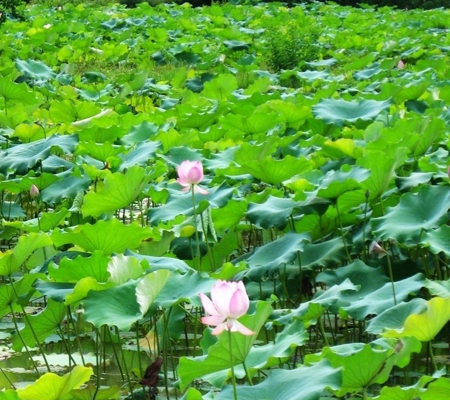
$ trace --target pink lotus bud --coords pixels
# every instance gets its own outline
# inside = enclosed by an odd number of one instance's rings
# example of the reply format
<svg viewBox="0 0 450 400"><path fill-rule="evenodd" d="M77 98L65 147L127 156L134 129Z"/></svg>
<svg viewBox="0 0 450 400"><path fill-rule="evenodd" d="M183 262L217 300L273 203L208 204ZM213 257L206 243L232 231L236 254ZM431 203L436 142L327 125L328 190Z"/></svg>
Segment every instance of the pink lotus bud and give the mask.
<svg viewBox="0 0 450 400"><path fill-rule="evenodd" d="M380 255L386 253L386 251L379 245L377 241L373 240L369 248L369 253L371 254L375 254Z"/></svg>
<svg viewBox="0 0 450 400"><path fill-rule="evenodd" d="M397 65L398 70L399 69L403 69L405 65L403 61L401 60L400 59Z"/></svg>
<svg viewBox="0 0 450 400"><path fill-rule="evenodd" d="M200 183L204 176L203 172L203 168L202 164L198 161L191 161L187 160L182 162L180 166L177 168L178 176L177 182L185 188L181 189L184 191L188 191L192 188L195 192L199 192L203 194L207 194L208 192L197 185Z"/></svg>
<svg viewBox="0 0 450 400"><path fill-rule="evenodd" d="M242 281L238 282L229 282L218 280L211 291L211 301L207 296L202 293L199 294L207 316L202 317L202 323L216 327L212 332L216 336L226 330L233 332L237 331L245 335L252 335L255 333L236 320L247 313L249 306L249 299L244 285Z"/></svg>
<svg viewBox="0 0 450 400"><path fill-rule="evenodd" d="M30 196L34 198L38 196L39 196L40 191L39 190L37 186L33 184L32 184L29 191Z"/></svg>

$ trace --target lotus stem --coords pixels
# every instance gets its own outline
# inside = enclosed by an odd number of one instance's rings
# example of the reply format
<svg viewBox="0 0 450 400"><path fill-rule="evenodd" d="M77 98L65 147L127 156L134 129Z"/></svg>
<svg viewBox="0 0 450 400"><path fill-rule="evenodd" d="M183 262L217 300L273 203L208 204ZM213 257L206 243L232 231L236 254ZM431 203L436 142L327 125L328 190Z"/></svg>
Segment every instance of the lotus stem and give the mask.
<svg viewBox="0 0 450 400"><path fill-rule="evenodd" d="M195 185L191 185L191 190L193 209L194 219L195 229L196 245L196 249L198 261L197 269L200 273L201 269L201 260L200 245L197 222L197 214L195 197L195 193L194 188L195 190ZM193 260L195 260L194 254L193 256Z"/></svg>
<svg viewBox="0 0 450 400"><path fill-rule="evenodd" d="M393 276L392 266L390 257L388 253L386 252L387 259L389 272L392 288L393 297L394 301L394 305L397 305L397 302L395 288Z"/></svg>
<svg viewBox="0 0 450 400"><path fill-rule="evenodd" d="M232 345L232 334L230 330L227 330L228 334L230 353L230 362L231 366L232 380L233 392L234 400L238 400L237 390L236 385L236 380L234 366L234 361Z"/></svg>

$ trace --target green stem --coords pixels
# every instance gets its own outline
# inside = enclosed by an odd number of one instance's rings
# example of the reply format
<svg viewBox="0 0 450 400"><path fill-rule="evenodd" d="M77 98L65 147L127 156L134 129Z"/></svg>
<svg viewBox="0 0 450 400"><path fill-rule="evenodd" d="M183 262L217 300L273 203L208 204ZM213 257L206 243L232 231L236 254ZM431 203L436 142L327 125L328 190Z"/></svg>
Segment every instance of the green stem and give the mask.
<svg viewBox="0 0 450 400"><path fill-rule="evenodd" d="M136 324L136 334L138 359L139 371L139 376L143 376L143 372L141 356L140 342L139 331L139 321L137 321Z"/></svg>
<svg viewBox="0 0 450 400"><path fill-rule="evenodd" d="M10 384L11 388L15 390L16 388L13 383L9 378L3 369L0 366L0 371L1 371L5 378L8 382Z"/></svg>
<svg viewBox="0 0 450 400"><path fill-rule="evenodd" d="M127 379L131 396L132 399L134 400L135 398L134 392L133 391L133 387L128 370L124 353L122 347L119 330L116 325L115 327L115 331L119 341L119 346L122 358L123 365Z"/></svg>
<svg viewBox="0 0 450 400"><path fill-rule="evenodd" d="M71 323L73 328L77 343L79 349L82 362L85 367L85 361L83 352L76 325L72 317L70 306L70 304L67 308L67 315L69 323Z"/></svg>
<svg viewBox="0 0 450 400"><path fill-rule="evenodd" d="M196 245L198 264L197 268L200 273L201 270L201 263L200 244L198 231L196 205L194 187L196 185L191 185L192 202L193 206L194 219L195 229ZM195 260L194 256L193 259Z"/></svg>
<svg viewBox="0 0 450 400"><path fill-rule="evenodd" d="M435 358L434 353L432 348L432 344L430 340L428 343L429 347L429 352L431 360L433 365L434 371L435 373L438 369L438 367Z"/></svg>
<svg viewBox="0 0 450 400"><path fill-rule="evenodd" d="M323 316L319 318L319 328L325 344L328 348L329 345L327 337L325 331L324 327Z"/></svg>
<svg viewBox="0 0 450 400"><path fill-rule="evenodd" d="M341 236L342 240L345 250L348 259L350 263L353 261L351 257L350 253L348 249L347 244L344 237L344 232L341 218L339 210L337 203L336 204L337 218L341 232Z"/></svg>
<svg viewBox="0 0 450 400"><path fill-rule="evenodd" d="M231 366L232 380L233 392L234 400L238 400L235 372L234 367L234 361L232 345L232 334L230 330L227 330L228 334L229 343L230 351L230 360Z"/></svg>
<svg viewBox="0 0 450 400"><path fill-rule="evenodd" d="M253 386L253 383L248 373L248 372L245 362L243 362L243 365L244 369L247 379L248 382L250 386Z"/></svg>
<svg viewBox="0 0 450 400"><path fill-rule="evenodd" d="M394 305L397 305L397 302L395 288L393 276L391 260L389 255L386 251L386 253L388 264L389 273L391 282L393 295L394 301Z"/></svg>

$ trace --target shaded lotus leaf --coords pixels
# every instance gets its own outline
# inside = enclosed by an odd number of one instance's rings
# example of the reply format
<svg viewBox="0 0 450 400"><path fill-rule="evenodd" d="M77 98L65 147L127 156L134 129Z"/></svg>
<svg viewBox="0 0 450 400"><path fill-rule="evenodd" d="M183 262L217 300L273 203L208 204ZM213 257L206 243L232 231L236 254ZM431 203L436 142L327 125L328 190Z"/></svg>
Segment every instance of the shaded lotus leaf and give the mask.
<svg viewBox="0 0 450 400"><path fill-rule="evenodd" d="M43 232L47 232L57 227L70 213L66 208L62 207L59 211L49 212L44 212L40 214L39 221L37 218L33 219L29 219L24 221L20 221L4 222L3 225L6 226L11 226L19 229L26 232L33 232L37 233L41 231Z"/></svg>
<svg viewBox="0 0 450 400"><path fill-rule="evenodd" d="M37 291L51 299L58 302L63 302L65 299L67 294L72 293L75 283L57 282L50 282L38 279L34 282L33 286Z"/></svg>
<svg viewBox="0 0 450 400"><path fill-rule="evenodd" d="M160 147L160 142L154 142L150 141L148 142L139 142L135 148L125 154L120 155L123 161L119 168L119 171L123 171L126 169L131 169L131 167L140 165L144 167L148 165L150 160L154 159L156 152ZM148 180L153 179L153 174L154 177L161 176L165 169L163 165L156 164L154 171L147 171L148 175L152 177Z"/></svg>
<svg viewBox="0 0 450 400"><path fill-rule="evenodd" d="M214 285L216 281L208 277L204 277L201 273L192 270L185 274L173 273L169 280L156 298L155 303L162 307L167 308L179 303L188 302L196 306L200 306L201 304L198 294L201 293L208 293Z"/></svg>
<svg viewBox="0 0 450 400"><path fill-rule="evenodd" d="M302 366L302 367L290 370L278 369L272 370L269 376L263 382L253 386L239 386L237 389L238 398L241 400L309 400L319 400L325 389L338 390L342 383L342 375L341 370L333 368L325 359L310 367ZM216 400L224 400L232 398L232 388L228 386L216 396Z"/></svg>
<svg viewBox="0 0 450 400"><path fill-rule="evenodd" d="M166 269L167 270L185 273L186 272L193 271L193 269L187 265L184 261L174 258L168 257L160 257L144 255L140 254L127 250L124 255L129 255L141 261L143 260L147 263L149 268L152 270Z"/></svg>
<svg viewBox="0 0 450 400"><path fill-rule="evenodd" d="M76 282L86 277L90 277L94 278L99 282L105 282L109 279L109 274L107 270L107 267L109 260L102 252L97 250L92 253L89 257L79 255L75 258L71 259L66 257L62 258L58 265L52 264L49 265L48 270L49 276L56 281L65 282Z"/></svg>
<svg viewBox="0 0 450 400"><path fill-rule="evenodd" d="M30 60L27 61L23 60L17 59L15 60L18 71L23 72L26 77L29 77L36 81L46 81L54 78L56 74L47 65L40 61Z"/></svg>
<svg viewBox="0 0 450 400"><path fill-rule="evenodd" d="M401 329L404 325L406 319L412 314L416 314L421 313L427 309L426 302L424 299L417 298L407 302L402 302L386 310L377 316L371 319L367 327L367 332L374 334L382 334L383 331L389 329Z"/></svg>
<svg viewBox="0 0 450 400"><path fill-rule="evenodd" d="M192 196L190 193L179 193L175 194L171 194L166 204L155 208L150 208L148 212L149 214L150 222L155 223L173 220L177 215L191 216L194 212ZM208 194L204 195L200 193L195 193L196 212L199 213L204 211L208 206L214 209L224 207L228 202L232 195L234 189L225 186L225 183L217 187L208 189Z"/></svg>
<svg viewBox="0 0 450 400"><path fill-rule="evenodd" d="M403 328L399 329L391 329L385 332L382 336L389 337L408 337L412 336L421 341L429 341L433 339L450 319L450 298L445 298L435 297L428 301L427 302L427 309L425 312L418 314L411 314L405 320Z"/></svg>
<svg viewBox="0 0 450 400"><path fill-rule="evenodd" d="M88 189L91 183L91 179L86 176L81 177L73 175L65 176L60 180L52 184L40 192L43 201L48 204L53 205L57 205L61 203L63 199L69 199L73 200L80 192L84 194L84 191Z"/></svg>
<svg viewBox="0 0 450 400"><path fill-rule="evenodd" d="M425 285L432 295L433 295L444 298L449 298L450 296L450 280L444 281L436 281L430 280L426 279L426 285Z"/></svg>
<svg viewBox="0 0 450 400"><path fill-rule="evenodd" d="M36 315L29 315L25 320L25 327L20 330L20 336L28 347L34 347L36 343L35 335L41 343L49 336L54 333L55 329L61 324L66 315L66 306L62 303L49 299L46 308ZM22 341L16 332L13 336L13 349L16 351L21 351L23 345Z"/></svg>
<svg viewBox="0 0 450 400"><path fill-rule="evenodd" d="M205 375L213 373L218 371L227 370L231 367L229 354L230 350L230 344L228 331L223 331L218 337L218 342L208 347L208 354L200 357L193 358L185 357L181 357L178 369L178 374L181 380L181 389L185 388L192 381L201 377L205 380ZM256 306L255 313L243 316L238 320L246 327L255 332L255 334L247 336L243 335L239 332L233 332L231 335L231 349L234 359L234 366L244 362L253 345L258 333L269 316L272 310L270 303L259 301Z"/></svg>
<svg viewBox="0 0 450 400"><path fill-rule="evenodd" d="M425 246L429 247L430 252L437 255L442 252L447 256L450 256L450 226L443 224L438 229L434 229L424 233L422 236L420 243Z"/></svg>
<svg viewBox="0 0 450 400"><path fill-rule="evenodd" d="M141 166L135 166L128 169L124 174L120 173L107 174L104 180L104 184L102 189L98 191L89 191L85 196L81 210L84 217L91 216L98 216L107 213L113 212L119 209L127 207L131 203L141 194L144 188L151 179L151 175L147 173Z"/></svg>
<svg viewBox="0 0 450 400"><path fill-rule="evenodd" d="M52 234L53 243L57 247L70 243L79 246L88 251L93 252L100 249L106 256L114 252L123 253L127 248L132 249L137 248L143 239L155 238L155 233L150 227L144 228L135 223L126 225L116 219L112 219L107 221L97 221L94 225L87 224L68 229L64 231L60 230L54 230Z"/></svg>
<svg viewBox="0 0 450 400"><path fill-rule="evenodd" d="M242 41L234 40L226 40L222 43L229 49L237 51L238 50L246 50L250 47L249 44L246 43Z"/></svg>
<svg viewBox="0 0 450 400"><path fill-rule="evenodd" d="M375 119L381 112L388 109L392 103L391 100L381 101L372 100L348 101L341 99L321 99L317 105L313 106L313 115L317 118L324 120L327 123L342 126L344 122L348 122L353 123L359 120L367 121Z"/></svg>
<svg viewBox="0 0 450 400"><path fill-rule="evenodd" d="M84 364L80 352L70 353L70 357L74 360L70 360L68 354L60 353L61 354L54 353L46 354L47 363L51 366L61 366L68 367L70 363L72 365L75 363L80 365ZM90 352L91 353L83 354L84 362L89 364L96 365L98 360L94 353ZM33 360L44 366L45 362L43 355L37 355L33 356ZM61 340L60 338L57 339Z"/></svg>
<svg viewBox="0 0 450 400"><path fill-rule="evenodd" d="M360 188L360 183L370 176L370 171L360 167L354 166L350 169L348 168L335 171L329 171L321 180L317 192L317 196L324 198L331 199L336 198L348 191Z"/></svg>
<svg viewBox="0 0 450 400"><path fill-rule="evenodd" d="M306 243L310 241L309 235L305 233L299 234L293 233L289 233L263 246L256 248L253 254L248 257L247 261L251 269L260 267L265 271L275 269L281 264L290 264L296 259L298 255L297 253L304 250Z"/></svg>
<svg viewBox="0 0 450 400"><path fill-rule="evenodd" d="M101 388L97 389L94 384L90 383L87 386L81 389L75 389L71 391L71 400L112 400L119 399L121 394L121 388L117 385L113 385L107 388Z"/></svg>
<svg viewBox="0 0 450 400"><path fill-rule="evenodd" d="M375 315L379 315L384 311L394 306L392 287L391 283L389 282L382 287L367 295L360 299L354 301L348 306L343 307L347 314L358 320L362 320L370 314ZM409 278L399 281L394 282L397 303L407 300L411 293L417 293L425 284L424 276L421 274L417 274Z"/></svg>
<svg viewBox="0 0 450 400"><path fill-rule="evenodd" d="M397 186L400 190L405 191L412 188L428 183L433 177L433 173L427 172L412 172L409 176L403 177L398 176L395 180Z"/></svg>
<svg viewBox="0 0 450 400"><path fill-rule="evenodd" d="M305 246L301 255L301 264L303 269L313 269L321 267L329 268L344 261L347 257L347 255L342 237L331 239L321 243L307 243ZM351 235L345 235L344 239L347 246L351 247Z"/></svg>
<svg viewBox="0 0 450 400"><path fill-rule="evenodd" d="M14 171L19 174L25 175L29 169L33 168L40 162L50 156L53 147L58 147L65 153L72 153L77 143L77 138L74 134L73 136L65 135L61 136L53 135L46 139L43 139L29 143L15 145L5 150L2 150L2 157L0 160L0 173L7 175L9 171Z"/></svg>
<svg viewBox="0 0 450 400"><path fill-rule="evenodd" d="M0 253L0 275L8 276L19 270L23 264L33 253L36 250L43 247L52 245L52 241L48 235L44 233L31 233L27 236L23 235L19 237L17 245L11 250L7 250L6 252Z"/></svg>
<svg viewBox="0 0 450 400"><path fill-rule="evenodd" d="M394 239L400 243L415 244L420 242L424 231L439 227L442 224L447 221L447 214L450 207L450 192L446 186L433 186L425 185L419 189L419 193L407 193L402 196L398 205L388 209L385 215L371 220L374 236L378 237L384 240Z"/></svg>
<svg viewBox="0 0 450 400"><path fill-rule="evenodd" d="M287 224L289 216L291 215L294 208L295 208L296 202L290 198L284 198L269 196L265 202L260 204L253 203L249 203L246 215L248 220L252 223L261 228L267 228L274 227L283 228Z"/></svg>
<svg viewBox="0 0 450 400"><path fill-rule="evenodd" d="M21 390L17 391L21 400L34 400L38 399L43 400L68 400L72 399L71 392L73 389L77 389L82 385L89 380L93 372L92 368L81 366L75 366L70 372L61 377L53 373L47 373L42 376L34 383Z"/></svg>
<svg viewBox="0 0 450 400"><path fill-rule="evenodd" d="M342 370L342 384L336 391L336 395L340 397L346 394L360 392L364 388L374 383L382 383L389 377L389 373L386 374L384 370L388 360L394 353L394 348L382 348L376 347L371 344L354 343L331 347L325 347L320 354L311 354L305 356L305 364L314 364L320 361L327 360L333 368ZM393 365L390 365L390 371Z"/></svg>

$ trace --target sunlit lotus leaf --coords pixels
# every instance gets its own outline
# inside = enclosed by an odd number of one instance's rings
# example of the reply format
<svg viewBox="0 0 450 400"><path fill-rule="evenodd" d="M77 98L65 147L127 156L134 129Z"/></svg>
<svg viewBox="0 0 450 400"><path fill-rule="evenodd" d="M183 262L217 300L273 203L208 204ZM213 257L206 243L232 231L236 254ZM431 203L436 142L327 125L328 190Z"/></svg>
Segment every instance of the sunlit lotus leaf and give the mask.
<svg viewBox="0 0 450 400"><path fill-rule="evenodd" d="M445 377L441 377L435 381L430 383L426 386L426 391L420 395L420 400L447 400L450 396L450 379Z"/></svg>
<svg viewBox="0 0 450 400"><path fill-rule="evenodd" d="M424 299L417 298L407 302L402 302L393 307L386 310L377 316L371 319L367 327L367 332L374 334L380 334L387 329L401 329L404 325L406 319L412 314L417 314L421 313L427 309L426 302Z"/></svg>
<svg viewBox="0 0 450 400"><path fill-rule="evenodd" d="M12 249L0 254L0 275L8 276L19 270L23 263L32 255L34 251L42 247L48 246L52 246L52 241L48 235L44 233L31 233L26 236L24 235L20 237L16 246Z"/></svg>
<svg viewBox="0 0 450 400"><path fill-rule="evenodd" d="M183 261L175 258L150 256L140 254L127 250L124 255L129 255L141 261L145 260L150 270L156 270L163 269L185 273L186 272L192 271L194 270L190 267ZM144 268L144 264L142 264Z"/></svg>
<svg viewBox="0 0 450 400"><path fill-rule="evenodd" d="M0 77L0 96L8 100L16 100L26 104L32 104L35 100L32 92L28 90L28 86L25 83L17 84L13 82L7 77Z"/></svg>
<svg viewBox="0 0 450 400"><path fill-rule="evenodd" d="M244 199L237 200L233 199L226 204L226 206L220 209L215 209L211 210L211 214L214 226L217 231L226 230L230 230L238 224L244 217L248 206L248 202Z"/></svg>
<svg viewBox="0 0 450 400"><path fill-rule="evenodd" d="M59 211L53 212L44 212L40 214L39 221L37 218L33 219L29 219L24 221L20 221L4 222L3 226L11 226L19 229L26 232L47 232L57 227L67 216L70 212L66 208L62 207Z"/></svg>
<svg viewBox="0 0 450 400"><path fill-rule="evenodd" d="M23 72L25 76L31 78L35 81L46 81L54 78L56 74L47 65L40 61L30 60L26 61L24 60L16 59L16 66L19 72Z"/></svg>
<svg viewBox="0 0 450 400"><path fill-rule="evenodd" d="M121 394L121 388L117 385L113 385L109 387L105 388L101 388L97 389L92 383L89 383L88 386L81 389L75 389L71 391L71 400L112 400L119 399Z"/></svg>
<svg viewBox="0 0 450 400"><path fill-rule="evenodd" d="M278 160L268 156L260 161L253 160L241 165L240 169L243 173L247 173L260 180L266 183L277 185L291 178L295 175L312 169L311 162L305 158L298 158L288 155L282 159Z"/></svg>
<svg viewBox="0 0 450 400"><path fill-rule="evenodd" d="M176 304L184 302L188 302L197 306L202 306L198 294L201 293L209 293L211 289L216 282L216 280L204 276L196 271L192 270L185 274L173 273L168 281L157 297L155 303L165 308L168 308Z"/></svg>
<svg viewBox="0 0 450 400"><path fill-rule="evenodd" d="M53 373L47 373L42 376L34 383L22 390L18 390L19 398L22 400L34 400L38 399L43 400L70 400L73 398L70 393L73 389L77 389L82 385L89 380L93 372L92 367L76 366L70 372L61 377Z"/></svg>
<svg viewBox="0 0 450 400"><path fill-rule="evenodd" d="M389 337L400 337L411 336L415 337L421 341L429 341L433 339L450 319L450 298L445 298L435 297L428 301L427 302L427 310L420 314L413 314L406 318L402 329L391 329L385 332L382 336Z"/></svg>
<svg viewBox="0 0 450 400"><path fill-rule="evenodd" d="M130 256L126 256L119 254L111 258L107 266L107 271L110 276L109 281L113 283L117 286L127 282L128 280L140 278L143 274L143 268L138 259L134 257Z"/></svg>
<svg viewBox="0 0 450 400"><path fill-rule="evenodd" d="M84 201L81 209L84 217L89 216L98 216L105 213L109 213L128 206L132 202L140 195L146 185L149 181L151 177L142 167L136 166L128 169L124 174L120 173L116 173L105 175L103 190L88 192L84 198Z"/></svg>
<svg viewBox="0 0 450 400"><path fill-rule="evenodd" d="M20 338L21 337L28 347L34 347L36 344L35 334L38 339L41 343L46 338L55 332L55 330L62 322L66 315L66 306L62 303L49 299L46 308L41 312L35 315L28 315L27 319L25 319L25 327L20 330L20 337L17 333L13 334L13 349L16 351L21 351L23 344Z"/></svg>
<svg viewBox="0 0 450 400"><path fill-rule="evenodd" d="M225 100L230 97L232 92L238 88L238 83L235 76L231 74L221 74L209 81L204 83L204 88L202 93L206 98L214 99Z"/></svg>
<svg viewBox="0 0 450 400"><path fill-rule="evenodd" d="M104 163L113 158L125 150L124 146L119 146L106 142L99 145L93 141L87 142L80 142L77 147L76 154L81 155L88 155L91 157Z"/></svg>
<svg viewBox="0 0 450 400"><path fill-rule="evenodd" d="M249 163L255 160L261 162L266 158L271 157L276 150L279 145L278 138L269 136L262 144L255 145L248 143L242 143L233 153L235 162L240 165Z"/></svg>
<svg viewBox="0 0 450 400"><path fill-rule="evenodd" d="M292 370L274 369L270 374L263 382L253 386L239 386L237 390L239 400L315 400L320 400L325 389L338 390L342 383L342 375L341 370L331 367L327 360L323 360L310 367L303 366ZM232 398L232 388L228 386L216 396L216 400L224 400Z"/></svg>
<svg viewBox="0 0 450 400"><path fill-rule="evenodd" d="M424 118L421 123L419 131L420 137L416 145L413 150L415 157L419 157L424 154L432 145L438 141L439 137L443 135L445 131L445 123L443 119L437 118L429 119L431 118Z"/></svg>
<svg viewBox="0 0 450 400"><path fill-rule="evenodd" d="M24 175L39 162L44 160L50 156L53 147L58 147L65 153L72 153L77 143L77 137L75 136L64 135L64 136L54 135L48 138L29 143L16 145L2 151L2 157L0 160L0 173L7 175L9 171L14 171L20 174Z"/></svg>
<svg viewBox="0 0 450 400"><path fill-rule="evenodd" d="M0 392L0 400L20 400L19 398L16 390L8 390Z"/></svg>
<svg viewBox="0 0 450 400"><path fill-rule="evenodd" d="M443 224L438 229L434 229L424 233L421 239L421 244L429 247L430 252L437 255L442 252L448 256L450 256L450 226Z"/></svg>
<svg viewBox="0 0 450 400"><path fill-rule="evenodd" d="M357 146L357 144L354 140L346 138L341 138L334 141L328 140L323 144L322 150L327 154L331 155L332 157L337 159L343 157L348 156L356 159L362 156L363 152L362 148Z"/></svg>
<svg viewBox="0 0 450 400"><path fill-rule="evenodd" d="M178 370L178 373L181 380L181 388L185 387L194 380L209 374L231 368L229 353L230 351L230 345L228 332L226 331L219 334L217 342L208 348L208 354L200 357L193 358L181 357ZM270 314L272 309L269 303L261 301L257 303L255 313L241 317L239 321L247 327L257 333L250 336L243 335L238 332L232 333L232 350L234 358L234 364L237 365L244 362L253 344L257 337L257 334Z"/></svg>
<svg viewBox="0 0 450 400"><path fill-rule="evenodd" d="M433 186L425 185L416 193L407 193L402 196L399 203L396 207L389 208L384 216L377 218L371 220L374 236L378 237L384 240L390 239L394 239L400 243L404 243L415 244L420 242L423 232L438 227L448 220L447 212L450 207L450 192L446 186Z"/></svg>
<svg viewBox="0 0 450 400"><path fill-rule="evenodd" d="M296 202L290 198L284 198L269 196L267 200L260 204L253 203L249 203L248 210L246 214L248 220L257 226L263 228L276 227L283 228L287 223L288 219L292 212L296 204Z"/></svg>
<svg viewBox="0 0 450 400"><path fill-rule="evenodd" d="M14 311L21 309L18 303L17 304L18 297L25 295L31 290L33 283L38 276L41 276L41 274L37 275L27 274L20 279L14 282L14 287L10 284L2 284L0 287L0 318L11 312L11 306Z"/></svg>
<svg viewBox="0 0 450 400"><path fill-rule="evenodd" d="M107 270L107 267L109 260L101 251L95 251L88 257L84 257L80 255L73 259L68 258L66 257L62 258L58 265L50 264L48 268L49 276L56 281L65 282L76 282L86 277L90 277L94 278L99 282L105 282L109 279L109 274Z"/></svg>
<svg viewBox="0 0 450 400"><path fill-rule="evenodd" d="M135 223L126 225L116 219L105 221L101 220L92 225L88 224L65 230L54 230L52 234L53 241L56 247L71 243L89 251L101 250L106 256L114 252L123 253L126 248L133 249L138 247L143 239L155 238L155 233L150 227L144 228Z"/></svg>
<svg viewBox="0 0 450 400"><path fill-rule="evenodd" d="M52 102L50 108L50 115L53 121L57 123L71 123L80 120L80 122L90 117L97 115L101 111L100 107L91 102L83 102L71 100L67 100L57 101Z"/></svg>
<svg viewBox="0 0 450 400"><path fill-rule="evenodd" d="M171 195L165 205L155 208L150 208L148 212L151 223L157 223L161 221L170 221L179 215L192 216L194 211L192 196L190 193L181 193L175 195ZM204 195L200 193L195 193L196 212L199 213L205 210L209 205L212 209L224 207L232 196L233 188L226 187L224 184L214 188L208 188L208 194Z"/></svg>
<svg viewBox="0 0 450 400"><path fill-rule="evenodd" d="M353 123L359 120L367 121L375 119L381 112L388 109L392 103L390 100L382 101L370 100L352 101L348 101L341 99L322 99L317 105L313 106L313 113L315 117L323 120L327 123L342 126L344 122L349 122Z"/></svg>
<svg viewBox="0 0 450 400"><path fill-rule="evenodd" d="M154 272L147 274L144 278L140 280L136 288L136 292L137 300L139 304L141 314L144 315L148 310L169 279L172 275L171 271L163 270L159 270Z"/></svg>
<svg viewBox="0 0 450 400"><path fill-rule="evenodd" d="M71 292L67 294L64 300L64 304L68 306L73 304L85 298L90 291L99 291L108 289L115 286L112 282L100 283L95 279L91 277L86 277L77 281L73 288Z"/></svg>
<svg viewBox="0 0 450 400"><path fill-rule="evenodd" d="M298 255L297 253L304 250L305 246L310 240L309 235L305 233L301 234L289 233L263 246L256 248L254 252L247 260L250 268L254 268L261 267L264 271L276 268L281 264L289 264L295 260Z"/></svg>
<svg viewBox="0 0 450 400"><path fill-rule="evenodd" d="M380 314L384 311L394 306L392 287L390 281L380 288L358 300L354 300L351 305L343 307L344 309L349 315L358 320L363 320L368 314L376 315ZM417 293L425 284L424 276L421 274L417 274L409 278L399 281L394 282L397 303L407 300L411 293Z"/></svg>

